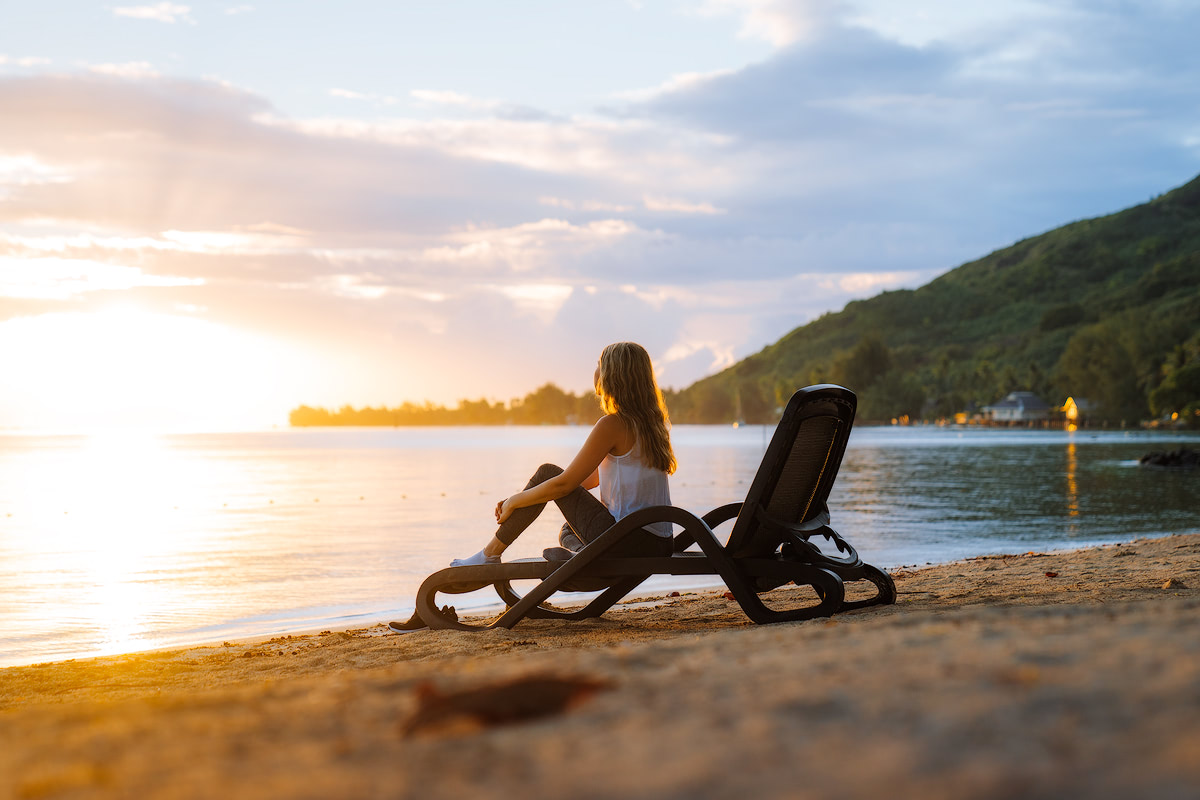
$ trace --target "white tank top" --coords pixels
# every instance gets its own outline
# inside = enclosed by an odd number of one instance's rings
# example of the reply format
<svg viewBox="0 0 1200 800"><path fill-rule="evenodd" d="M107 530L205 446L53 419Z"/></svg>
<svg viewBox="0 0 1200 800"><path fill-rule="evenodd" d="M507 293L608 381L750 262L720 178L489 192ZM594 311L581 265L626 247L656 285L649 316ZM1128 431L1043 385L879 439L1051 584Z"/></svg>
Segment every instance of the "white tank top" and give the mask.
<svg viewBox="0 0 1200 800"><path fill-rule="evenodd" d="M667 474L663 471L647 466L642 458L640 443L636 438L633 447L625 454L620 456L606 455L599 467L599 483L601 500L615 519L619 520L633 512L650 506L671 505ZM645 528L661 537L668 538L672 536L672 525L668 522L649 524Z"/></svg>

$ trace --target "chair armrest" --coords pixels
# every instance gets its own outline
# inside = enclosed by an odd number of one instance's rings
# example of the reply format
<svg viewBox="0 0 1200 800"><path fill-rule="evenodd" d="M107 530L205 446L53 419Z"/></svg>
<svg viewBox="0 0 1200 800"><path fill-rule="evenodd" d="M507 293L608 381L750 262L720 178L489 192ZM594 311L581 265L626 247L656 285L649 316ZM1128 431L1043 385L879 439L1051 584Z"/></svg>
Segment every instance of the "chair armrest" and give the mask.
<svg viewBox="0 0 1200 800"><path fill-rule="evenodd" d="M739 502L731 503L716 508L703 515L701 518L710 528L714 528L723 523L729 520L737 517L741 510L743 504L740 500Z"/></svg>
<svg viewBox="0 0 1200 800"><path fill-rule="evenodd" d="M738 516L742 507L743 503L739 501L718 507L703 515L701 519L710 529L714 529L723 523ZM695 543L694 537L686 530L685 530L675 537L673 548L675 552L683 552Z"/></svg>

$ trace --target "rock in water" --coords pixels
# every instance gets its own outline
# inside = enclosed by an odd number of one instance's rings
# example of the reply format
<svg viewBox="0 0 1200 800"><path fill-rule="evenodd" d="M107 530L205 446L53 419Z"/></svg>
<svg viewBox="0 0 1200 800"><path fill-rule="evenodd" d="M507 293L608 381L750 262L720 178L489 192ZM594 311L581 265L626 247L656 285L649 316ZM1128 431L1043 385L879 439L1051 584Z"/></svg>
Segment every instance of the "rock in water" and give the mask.
<svg viewBox="0 0 1200 800"><path fill-rule="evenodd" d="M1141 466L1148 466L1174 468L1195 468L1200 467L1200 452L1186 447L1166 452L1156 451L1144 455L1139 462Z"/></svg>

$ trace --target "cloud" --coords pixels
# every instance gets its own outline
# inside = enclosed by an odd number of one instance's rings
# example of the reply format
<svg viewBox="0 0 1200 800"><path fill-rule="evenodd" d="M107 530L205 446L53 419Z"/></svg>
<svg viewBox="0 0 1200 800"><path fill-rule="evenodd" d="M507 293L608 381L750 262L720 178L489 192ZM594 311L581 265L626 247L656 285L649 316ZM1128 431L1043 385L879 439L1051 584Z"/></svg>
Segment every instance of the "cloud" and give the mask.
<svg viewBox="0 0 1200 800"><path fill-rule="evenodd" d="M390 96L371 93L366 93L350 90L338 88L329 89L329 95L336 97L353 100L370 102L379 105L394 105L399 101L395 98Z"/></svg>
<svg viewBox="0 0 1200 800"><path fill-rule="evenodd" d="M622 214L634 211L636 207L631 205L625 205L594 200L574 200L567 198L544 196L537 199L542 205L572 210L579 210L593 212L615 213Z"/></svg>
<svg viewBox="0 0 1200 800"><path fill-rule="evenodd" d="M51 257L29 258L6 258L0 255L0 297L23 299L68 300L89 292L118 291L143 286L190 286L203 285L203 279L148 275L139 268L80 260Z"/></svg>
<svg viewBox="0 0 1200 800"><path fill-rule="evenodd" d="M646 195L643 199L644 206L649 210L685 214L714 215L726 213L724 209L720 209L707 202L695 203L678 199Z"/></svg>
<svg viewBox="0 0 1200 800"><path fill-rule="evenodd" d="M43 66L52 63L50 59L41 57L26 57L14 58L0 53L0 66L11 64L23 67L30 67Z"/></svg>
<svg viewBox="0 0 1200 800"><path fill-rule="evenodd" d="M483 100L453 91L437 90L428 90L414 89L409 92L412 97L422 103L434 106L450 106L474 109L492 110L502 105L496 101Z"/></svg>
<svg viewBox="0 0 1200 800"><path fill-rule="evenodd" d="M1133 15L1116 6L1093 7L1062 3L1038 5L996 22L988 17L975 28L956 27L961 38L933 38L916 47L888 34L887 25L826 24L818 36L786 46L761 63L654 94L624 110L626 116L727 137L752 176L759 231L780 231L789 223L891 217L890 224L941 220L946 228L965 224L971 215L981 248L1076 218L1111 211L1145 196L1149 185L1167 187L1186 180L1198 161L1188 138L1196 131L1200 93L1182 30L1200 22L1200 11L1157 3ZM743 204L726 195L719 205L730 209L729 224L744 225ZM1002 215L979 215L981 208L1004 208ZM1097 169L1109 177L1098 182Z"/></svg>
<svg viewBox="0 0 1200 800"><path fill-rule="evenodd" d="M191 24L196 24L190 15L191 10L189 6L175 4L167 2L162 2L152 5L114 7L112 10L114 15L132 18L149 20L171 24L181 21Z"/></svg>
<svg viewBox="0 0 1200 800"><path fill-rule="evenodd" d="M129 62L118 64L97 64L89 66L89 70L97 74L108 75L124 78L134 79L158 77L158 73L149 62L140 61L138 62Z"/></svg>
<svg viewBox="0 0 1200 800"><path fill-rule="evenodd" d="M741 37L764 40L777 47L784 47L814 36L834 19L842 7L842 3L826 0L705 0L698 12L704 15L736 15L742 18Z"/></svg>

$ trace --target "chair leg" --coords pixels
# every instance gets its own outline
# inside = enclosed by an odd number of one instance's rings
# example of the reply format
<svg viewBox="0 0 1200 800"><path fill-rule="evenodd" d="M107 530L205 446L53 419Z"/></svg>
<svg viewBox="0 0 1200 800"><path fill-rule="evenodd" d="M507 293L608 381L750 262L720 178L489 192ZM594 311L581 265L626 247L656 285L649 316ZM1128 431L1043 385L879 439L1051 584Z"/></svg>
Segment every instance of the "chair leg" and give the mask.
<svg viewBox="0 0 1200 800"><path fill-rule="evenodd" d="M420 616L431 630L452 630L475 631L487 630L495 625L470 625L460 622L457 617L444 613L437 607L436 598L439 589L447 584L441 581L433 581L428 577L422 584L418 591L416 599L416 615Z"/></svg>
<svg viewBox="0 0 1200 800"><path fill-rule="evenodd" d="M864 600L850 601L843 602L838 611L844 611L868 607L876 605L888 605L896 603L897 593L894 581L889 574L878 568L868 564L864 564L862 570L864 574L857 580L865 580L874 584L877 589L875 596Z"/></svg>
<svg viewBox="0 0 1200 800"><path fill-rule="evenodd" d="M569 612L546 608L543 604L531 608L524 618L533 619L553 619L576 620L601 616L604 612L644 581L648 576L627 578L618 582L590 601L584 608ZM496 583L497 592L510 609L525 599L513 590L509 581Z"/></svg>
<svg viewBox="0 0 1200 800"><path fill-rule="evenodd" d="M593 618L601 616L602 614L648 578L649 576L627 578L615 584L593 600L586 606L578 612L581 618Z"/></svg>
<svg viewBox="0 0 1200 800"><path fill-rule="evenodd" d="M780 610L769 608L745 581L736 581L740 586L730 583L728 576L723 575L735 598L751 621L760 624L803 620L830 616L842 607L844 598L844 587L841 579L833 572L824 568L797 564L799 568L793 581L797 586L812 585L821 602L815 606Z"/></svg>
<svg viewBox="0 0 1200 800"><path fill-rule="evenodd" d="M795 561L790 566L793 571L788 577L798 585L812 585L822 601L816 606L797 609L775 610L767 607L760 598L754 582L716 539L708 525L684 522L685 534L700 547L748 617L758 624L808 619L833 615L844 601L844 588L841 578L829 569Z"/></svg>
<svg viewBox="0 0 1200 800"><path fill-rule="evenodd" d="M512 588L511 581L500 581L494 585L498 595L508 608L515 606L524 598ZM540 605L530 610L526 617L534 619L550 619L563 618L564 612Z"/></svg>

